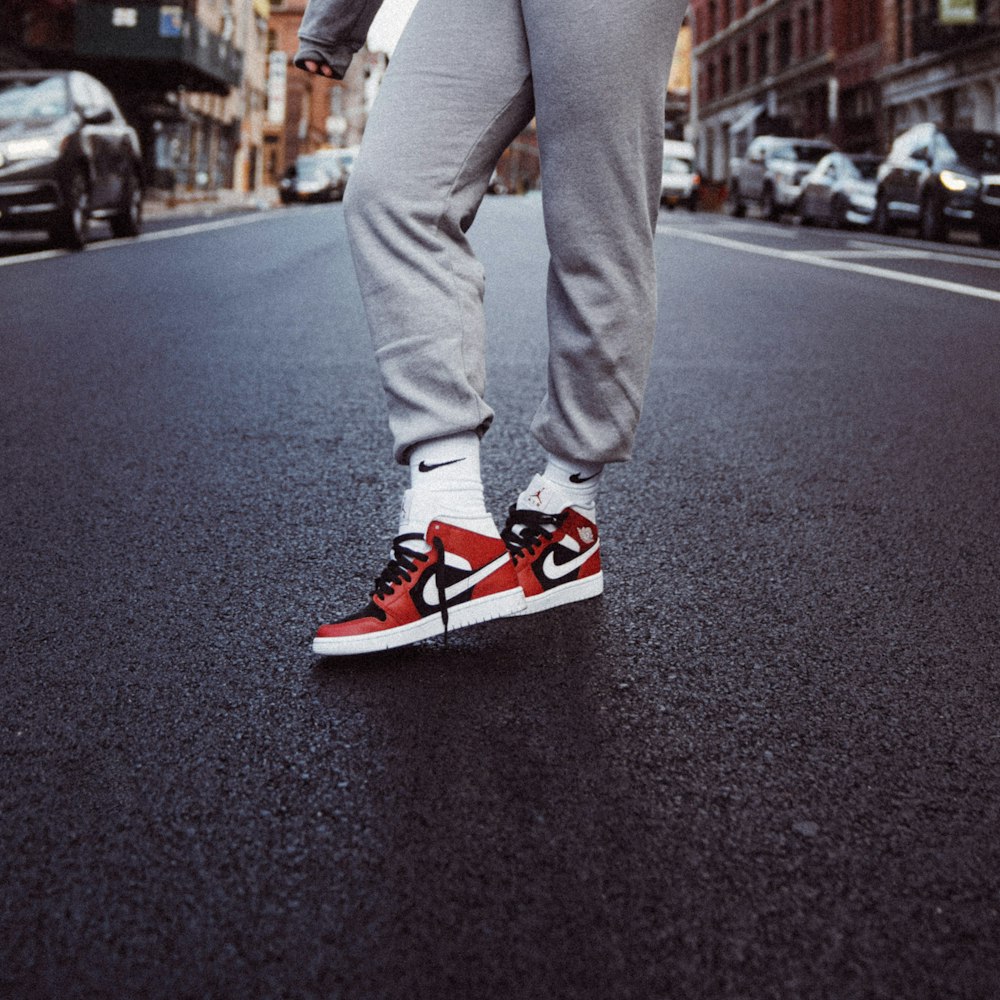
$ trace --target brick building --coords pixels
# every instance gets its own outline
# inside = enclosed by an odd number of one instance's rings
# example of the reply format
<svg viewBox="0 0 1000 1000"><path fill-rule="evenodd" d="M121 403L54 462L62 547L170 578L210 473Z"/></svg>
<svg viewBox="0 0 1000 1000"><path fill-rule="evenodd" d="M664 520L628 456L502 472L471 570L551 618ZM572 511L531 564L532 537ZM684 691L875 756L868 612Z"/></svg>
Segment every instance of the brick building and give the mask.
<svg viewBox="0 0 1000 1000"><path fill-rule="evenodd" d="M1000 132L1000 0L692 0L694 55L690 133L698 144L704 172L709 179L725 180L731 157L743 154L751 136L765 132L830 139L846 150L885 152L895 135L915 122L931 120L947 125Z"/></svg>
<svg viewBox="0 0 1000 1000"><path fill-rule="evenodd" d="M883 0L887 65L880 78L887 131L890 138L910 125L931 120L950 126L1000 132L1000 0Z"/></svg>
<svg viewBox="0 0 1000 1000"><path fill-rule="evenodd" d="M364 129L368 112L386 66L386 57L380 53L372 53L365 47L354 57L343 82L305 73L291 66L291 60L298 48L297 32L306 6L306 0L270 0L269 43L268 120L265 132L266 156L266 174L270 183L275 184L283 172L297 157L327 146L345 147L358 145Z"/></svg>
<svg viewBox="0 0 1000 1000"><path fill-rule="evenodd" d="M883 54L880 0L694 0L691 6L694 37L694 69L691 133L699 145L703 169L710 179L721 180L727 176L730 157L743 154L751 136L765 132L830 138L849 149L875 148L881 142L877 78Z"/></svg>
<svg viewBox="0 0 1000 1000"><path fill-rule="evenodd" d="M151 0L4 0L4 13L0 20L0 67L71 68L90 72L109 87L142 140L146 185L171 191L214 191L222 188L253 189L261 182L264 109L264 61L266 52L268 0L178 0L166 4Z"/></svg>

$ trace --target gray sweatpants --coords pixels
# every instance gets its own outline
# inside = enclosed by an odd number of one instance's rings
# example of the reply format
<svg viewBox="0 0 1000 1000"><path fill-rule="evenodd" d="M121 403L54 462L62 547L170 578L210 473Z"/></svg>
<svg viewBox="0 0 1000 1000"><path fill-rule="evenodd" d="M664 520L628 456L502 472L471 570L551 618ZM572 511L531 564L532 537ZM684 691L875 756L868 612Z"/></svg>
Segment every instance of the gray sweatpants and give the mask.
<svg viewBox="0 0 1000 1000"><path fill-rule="evenodd" d="M646 385L656 312L653 236L659 201L666 80L685 0L420 0L391 60L368 125L345 203L347 224L367 316L386 393L397 461L416 443L459 432L487 430L494 414L485 401L484 273L466 238L500 154L535 115L542 171L544 216L550 255L547 294L549 341L548 388L532 423L532 433L547 451L570 461L611 462L629 458Z"/></svg>

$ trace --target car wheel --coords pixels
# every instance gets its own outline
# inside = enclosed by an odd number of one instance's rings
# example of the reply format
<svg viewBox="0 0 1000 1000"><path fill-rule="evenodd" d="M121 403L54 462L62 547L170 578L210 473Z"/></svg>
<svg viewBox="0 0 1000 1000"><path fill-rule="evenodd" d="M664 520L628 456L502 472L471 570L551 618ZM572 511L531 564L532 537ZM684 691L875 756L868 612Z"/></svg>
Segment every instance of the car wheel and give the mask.
<svg viewBox="0 0 1000 1000"><path fill-rule="evenodd" d="M943 214L940 200L932 195L928 195L924 199L921 206L919 225L920 236L925 240L936 241L946 241L948 236L946 223Z"/></svg>
<svg viewBox="0 0 1000 1000"><path fill-rule="evenodd" d="M730 188L728 201L729 205L729 214L736 218L743 218L746 213L746 208L745 204L740 197L738 184L734 181Z"/></svg>
<svg viewBox="0 0 1000 1000"><path fill-rule="evenodd" d="M812 226L815 220L806 210L806 200L804 196L800 196L795 206L794 212L799 218L801 226Z"/></svg>
<svg viewBox="0 0 1000 1000"><path fill-rule="evenodd" d="M141 231L142 221L142 188L138 176L131 171L124 185L124 192L120 212L108 219L113 235L117 238L137 237Z"/></svg>
<svg viewBox="0 0 1000 1000"><path fill-rule="evenodd" d="M90 196L88 180L83 169L79 167L73 174L66 189L64 204L59 219L53 227L50 234L54 242L69 249L79 250L85 246L89 234L90 212Z"/></svg>
<svg viewBox="0 0 1000 1000"><path fill-rule="evenodd" d="M764 217L769 221L776 221L780 218L781 212L779 207L775 199L773 188L769 185L764 188L761 203L761 210Z"/></svg>
<svg viewBox="0 0 1000 1000"><path fill-rule="evenodd" d="M896 231L896 226L890 215L886 198L884 193L880 192L877 197L874 219L874 228L879 234L886 235L894 235Z"/></svg>
<svg viewBox="0 0 1000 1000"><path fill-rule="evenodd" d="M1000 225L993 227L982 227L979 231L979 237L982 244L987 247L994 248L1000 247Z"/></svg>
<svg viewBox="0 0 1000 1000"><path fill-rule="evenodd" d="M848 207L842 198L837 197L834 201L831 207L831 219L833 227L837 229L847 229L850 225L847 217Z"/></svg>

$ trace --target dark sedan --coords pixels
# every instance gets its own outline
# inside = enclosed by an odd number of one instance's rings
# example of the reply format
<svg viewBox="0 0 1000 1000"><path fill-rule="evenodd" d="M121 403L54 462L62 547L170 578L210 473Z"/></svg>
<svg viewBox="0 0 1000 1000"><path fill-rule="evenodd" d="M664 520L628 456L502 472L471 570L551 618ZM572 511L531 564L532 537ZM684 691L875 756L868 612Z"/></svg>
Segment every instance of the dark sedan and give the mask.
<svg viewBox="0 0 1000 1000"><path fill-rule="evenodd" d="M988 246L1000 246L1000 133L944 128L925 122L908 130L896 138L889 156L879 171L875 227L880 233L891 234L899 224L916 224L922 237L932 240L946 240L952 228L970 228L978 231L981 241Z"/></svg>
<svg viewBox="0 0 1000 1000"><path fill-rule="evenodd" d="M58 244L78 249L87 242L90 219L106 219L116 237L137 236L141 226L142 194L140 145L135 131L128 125L109 91L97 79L78 71L9 71L0 73L0 228L45 229Z"/></svg>

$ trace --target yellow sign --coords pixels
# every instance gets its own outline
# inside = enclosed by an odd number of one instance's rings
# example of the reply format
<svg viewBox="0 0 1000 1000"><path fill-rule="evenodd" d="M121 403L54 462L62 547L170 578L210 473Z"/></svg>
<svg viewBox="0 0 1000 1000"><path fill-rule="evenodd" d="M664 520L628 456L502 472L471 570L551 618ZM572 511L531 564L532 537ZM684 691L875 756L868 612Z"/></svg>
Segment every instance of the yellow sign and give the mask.
<svg viewBox="0 0 1000 1000"><path fill-rule="evenodd" d="M270 0L253 0L253 6L256 13L262 18L267 19L270 14Z"/></svg>
<svg viewBox="0 0 1000 1000"><path fill-rule="evenodd" d="M977 23L977 0L939 0L939 23L946 25L973 25Z"/></svg>

